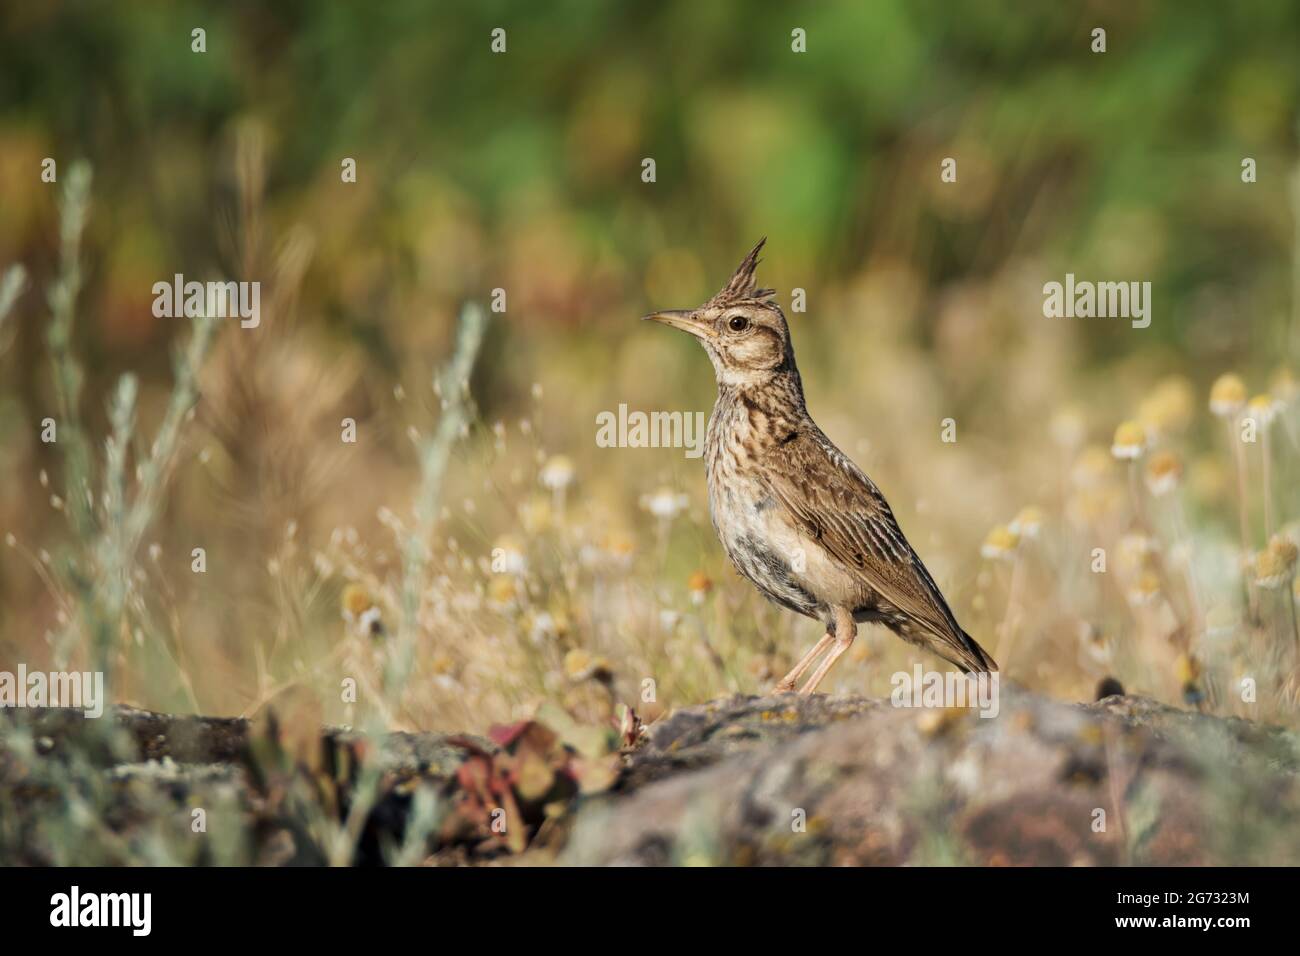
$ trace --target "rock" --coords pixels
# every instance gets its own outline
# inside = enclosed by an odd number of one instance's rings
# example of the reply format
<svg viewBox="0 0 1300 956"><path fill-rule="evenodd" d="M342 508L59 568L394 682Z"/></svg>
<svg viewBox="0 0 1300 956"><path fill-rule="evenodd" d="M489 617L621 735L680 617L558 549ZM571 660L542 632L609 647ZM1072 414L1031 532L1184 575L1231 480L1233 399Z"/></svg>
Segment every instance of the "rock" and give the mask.
<svg viewBox="0 0 1300 956"><path fill-rule="evenodd" d="M312 727L307 734L282 731L274 722L164 714L119 705L112 711L113 721L86 720L78 710L40 709L0 711L0 865L121 865L139 863L324 864L329 856L318 837L322 821L344 822L359 784L365 737L346 728ZM471 750L495 752L492 741L472 735L390 733L380 741L373 805L355 839L352 863L382 863L385 847L403 838L414 792L422 785L438 791L452 786L457 769ZM204 811L203 830L196 829L195 810Z"/></svg>
<svg viewBox="0 0 1300 956"><path fill-rule="evenodd" d="M1289 731L1167 707L1142 698L1112 695L1089 705L1064 703L1003 685L998 716L982 719L975 711L908 709L861 697L740 697L677 709L651 726L639 746L627 753L610 791L515 809L529 829L527 841L493 839L476 824L421 815L414 796L426 791L443 814L463 805L466 782L538 770L537 758L479 737L394 733L380 740L370 805L342 859L362 864L404 860L459 864L503 861L592 865L701 863L751 865L900 864L1299 864L1300 852L1300 741ZM350 820L368 741L340 727L294 734L242 719L174 716L120 707L111 724L64 711L0 712L0 863L324 863L339 851L321 839L322 821ZM574 759L546 756L553 774L585 766L574 744ZM527 790L522 778L495 786L509 802ZM194 833L191 816L200 807L209 815L206 831ZM114 740L95 723L120 730ZM479 822L491 807L474 806Z"/></svg>
<svg viewBox="0 0 1300 956"><path fill-rule="evenodd" d="M679 710L655 727L647 744L629 759L627 792L605 796L582 810L559 862L583 865L712 863L717 864L1139 864L1300 863L1300 747L1294 734L1244 721L1184 712L1137 697L1112 697L1087 706L1062 703L1004 686L998 717L985 719L969 711L912 710L857 698L742 698Z"/></svg>

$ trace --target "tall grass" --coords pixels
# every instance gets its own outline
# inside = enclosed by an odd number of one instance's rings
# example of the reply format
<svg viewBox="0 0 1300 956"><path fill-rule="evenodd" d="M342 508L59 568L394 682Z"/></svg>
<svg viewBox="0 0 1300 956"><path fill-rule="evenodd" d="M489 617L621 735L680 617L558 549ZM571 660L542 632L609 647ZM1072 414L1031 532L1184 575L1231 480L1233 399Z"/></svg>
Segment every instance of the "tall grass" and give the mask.
<svg viewBox="0 0 1300 956"><path fill-rule="evenodd" d="M441 403L441 415L431 437L417 437L419 481L412 507L412 527L402 535L401 617L383 669L381 706L372 710L366 731L376 737L389 729L414 667L417 645L421 638L420 613L424 597L430 586L428 571L432 554L433 538L452 449L467 434L474 412L469 384L487 323L486 311L473 302L462 309L453 353L445 366L431 384ZM379 752L374 751L364 764L349 812L330 849L330 863L344 866L353 859L358 838L378 795L383 766ZM422 790L404 850L398 853L397 859L411 861L413 850L438 823L436 808L429 805L431 795Z"/></svg>
<svg viewBox="0 0 1300 956"><path fill-rule="evenodd" d="M68 170L60 202L60 273L47 292L52 316L46 332L59 411L56 447L61 454L72 545L59 562L61 582L80 616L68 620L58 643L63 660L75 646L84 649L95 670L103 672L111 695L113 672L123 638L132 632L126 613L134 582L141 539L158 518L183 431L197 400L197 377L215 334L217 320L210 313L194 320L193 333L174 359L174 381L161 426L146 446L136 438L137 379L130 373L121 377L109 403L110 434L106 437L102 464L96 458L84 426L81 408L84 371L73 347L78 295L82 286L81 241L90 208L91 169L86 162L76 162Z"/></svg>

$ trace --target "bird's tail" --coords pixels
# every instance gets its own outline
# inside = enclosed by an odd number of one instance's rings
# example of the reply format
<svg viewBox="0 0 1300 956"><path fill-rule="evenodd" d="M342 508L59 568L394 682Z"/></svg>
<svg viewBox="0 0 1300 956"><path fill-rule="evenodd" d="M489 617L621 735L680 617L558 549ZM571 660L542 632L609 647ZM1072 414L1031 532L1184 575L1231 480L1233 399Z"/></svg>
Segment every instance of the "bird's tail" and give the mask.
<svg viewBox="0 0 1300 956"><path fill-rule="evenodd" d="M953 661L967 673L990 672L997 672L999 668L991 655L987 653L969 633L961 630L962 645L957 649L959 660Z"/></svg>

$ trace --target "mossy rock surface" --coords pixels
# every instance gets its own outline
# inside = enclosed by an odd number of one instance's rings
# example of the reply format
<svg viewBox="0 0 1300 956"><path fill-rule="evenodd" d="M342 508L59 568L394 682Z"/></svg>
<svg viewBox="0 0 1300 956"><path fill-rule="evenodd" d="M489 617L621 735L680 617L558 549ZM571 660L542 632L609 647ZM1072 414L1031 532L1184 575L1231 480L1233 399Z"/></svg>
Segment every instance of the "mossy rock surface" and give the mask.
<svg viewBox="0 0 1300 956"><path fill-rule="evenodd" d="M439 825L422 835L414 858L430 863L823 865L828 864L1300 864L1300 742L1294 733L1244 720L1183 711L1137 697L1113 697L1087 704L1061 702L1004 685L997 717L981 718L973 711L909 709L861 697L737 697L676 709L654 724L623 756L613 786L521 814L530 829L527 850L510 853L472 827ZM120 734L111 745L77 713L62 711L5 712L0 718L0 855L2 863L325 863L320 821L347 818L369 742L350 730L326 727L296 743L262 724L237 718L174 716L120 706L112 715ZM353 863L384 863L407 836L415 792L427 788L445 815L463 806L467 763L492 771L511 766L502 746L479 736L393 732L380 742L376 796L356 843ZM102 839L72 839L68 820L95 813ZM211 814L206 832L194 833L189 824L195 807Z"/></svg>

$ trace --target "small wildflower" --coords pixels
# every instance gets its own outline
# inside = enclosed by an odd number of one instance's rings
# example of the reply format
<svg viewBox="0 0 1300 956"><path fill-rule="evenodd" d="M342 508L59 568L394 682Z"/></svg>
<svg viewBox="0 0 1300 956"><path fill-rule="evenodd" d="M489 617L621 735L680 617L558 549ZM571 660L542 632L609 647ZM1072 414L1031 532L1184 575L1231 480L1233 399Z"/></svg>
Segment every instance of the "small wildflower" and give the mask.
<svg viewBox="0 0 1300 956"><path fill-rule="evenodd" d="M981 548L982 557L992 560L1007 560L1014 554L1019 542L1019 537L1015 531L1004 525L998 525L990 531Z"/></svg>
<svg viewBox="0 0 1300 956"><path fill-rule="evenodd" d="M1264 430L1274 421L1281 410L1281 403L1267 394L1260 394L1251 399L1246 408L1245 417L1253 421L1257 430Z"/></svg>
<svg viewBox="0 0 1300 956"><path fill-rule="evenodd" d="M1297 547L1290 539L1280 535L1273 537L1268 546L1256 555L1254 565L1254 575L1256 582L1260 587L1270 590L1279 589L1293 580L1297 557Z"/></svg>
<svg viewBox="0 0 1300 956"><path fill-rule="evenodd" d="M713 586L713 581L701 571L697 570L688 577L687 587L692 603L698 606L704 603Z"/></svg>
<svg viewBox="0 0 1300 956"><path fill-rule="evenodd" d="M661 488L652 494L642 496L640 500L641 507L662 520L671 520L683 511L689 504L689 498L686 494L675 492L667 488Z"/></svg>
<svg viewBox="0 0 1300 956"><path fill-rule="evenodd" d="M1246 400L1246 391L1244 383L1239 376L1230 373L1219 376L1211 388L1209 406L1212 413L1220 417L1234 417L1244 407Z"/></svg>
<svg viewBox="0 0 1300 956"><path fill-rule="evenodd" d="M1140 606L1153 602L1159 596L1161 589L1158 575L1151 571L1144 571L1128 591L1128 598L1131 605Z"/></svg>
<svg viewBox="0 0 1300 956"><path fill-rule="evenodd" d="M343 590L341 597L342 614L345 620L354 627L359 634L377 636L383 633L382 614L366 586L356 582L350 582Z"/></svg>
<svg viewBox="0 0 1300 956"><path fill-rule="evenodd" d="M577 679L588 667L592 656L586 651L580 648L574 648L567 652L564 658L564 669L567 676L571 679Z"/></svg>
<svg viewBox="0 0 1300 956"><path fill-rule="evenodd" d="M487 595L489 606L498 611L507 610L514 605L517 598L517 585L513 578L503 575L496 575L489 580L487 591Z"/></svg>
<svg viewBox="0 0 1300 956"><path fill-rule="evenodd" d="M1271 378L1270 385L1270 393L1276 400L1284 406L1293 403L1300 394L1300 388L1289 369L1284 367L1278 369Z"/></svg>
<svg viewBox="0 0 1300 956"><path fill-rule="evenodd" d="M1141 532L1130 532L1121 536L1118 542L1117 553L1118 567L1127 570L1139 570L1148 568L1151 556L1160 551L1160 545L1154 538Z"/></svg>
<svg viewBox="0 0 1300 956"><path fill-rule="evenodd" d="M541 470L539 477L542 484L547 488L554 491L561 490L568 487L573 480L575 473L574 465L568 457L561 455L553 455L546 463Z"/></svg>
<svg viewBox="0 0 1300 956"><path fill-rule="evenodd" d="M1009 525L1009 530L1020 538L1033 539L1037 537L1041 529L1043 518L1041 509L1033 505L1022 508Z"/></svg>
<svg viewBox="0 0 1300 956"><path fill-rule="evenodd" d="M586 650L581 648L574 648L566 653L563 666L565 674L570 680L577 682L592 679L605 682L613 677L612 665L604 657L594 656Z"/></svg>
<svg viewBox="0 0 1300 956"><path fill-rule="evenodd" d="M1090 657L1098 663L1105 666L1110 664L1113 654L1113 646L1111 640L1100 628L1088 621L1081 621L1078 628L1078 635L1081 643Z"/></svg>
<svg viewBox="0 0 1300 956"><path fill-rule="evenodd" d="M363 585L353 582L344 587L341 597L341 604L344 617L355 618L374 604L368 591Z"/></svg>
<svg viewBox="0 0 1300 956"><path fill-rule="evenodd" d="M612 533L606 535L602 541L601 548L607 558L617 567L626 568L630 566L635 552L635 543L631 537L620 533Z"/></svg>
<svg viewBox="0 0 1300 956"><path fill-rule="evenodd" d="M1162 450L1151 456L1147 462L1145 479L1148 489L1152 495L1158 497L1168 494L1177 486L1182 474L1182 464L1177 455L1167 450Z"/></svg>
<svg viewBox="0 0 1300 956"><path fill-rule="evenodd" d="M492 553L492 567L495 572L520 575L526 573L528 565L527 559L520 545L512 538L508 536L502 536L495 541Z"/></svg>
<svg viewBox="0 0 1300 956"><path fill-rule="evenodd" d="M529 623L529 637L535 644L539 644L546 640L553 639L558 636L559 631L554 617L548 611L540 611L533 614Z"/></svg>
<svg viewBox="0 0 1300 956"><path fill-rule="evenodd" d="M1132 460L1141 456L1145 448L1146 442L1146 435L1143 426L1135 421L1125 421L1119 425L1115 432L1111 450L1112 455L1118 460Z"/></svg>

